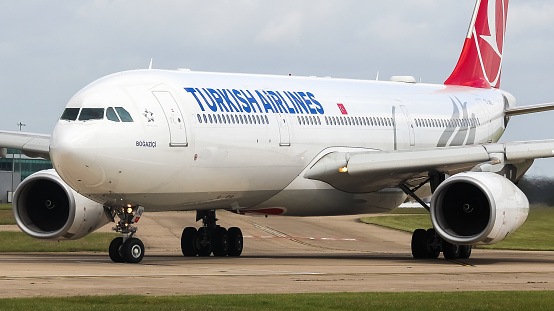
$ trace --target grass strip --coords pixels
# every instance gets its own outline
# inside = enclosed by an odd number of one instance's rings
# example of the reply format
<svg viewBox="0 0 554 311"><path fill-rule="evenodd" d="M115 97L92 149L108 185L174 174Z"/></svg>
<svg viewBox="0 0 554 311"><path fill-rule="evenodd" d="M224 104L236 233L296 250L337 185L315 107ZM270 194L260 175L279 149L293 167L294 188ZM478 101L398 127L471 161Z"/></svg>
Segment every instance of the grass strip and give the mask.
<svg viewBox="0 0 554 311"><path fill-rule="evenodd" d="M16 223L14 216L13 217L12 205L10 204L2 203L4 204L0 204L0 225L15 225Z"/></svg>
<svg viewBox="0 0 554 311"><path fill-rule="evenodd" d="M208 295L186 296L88 296L57 298L24 298L0 299L1 310L35 310L48 311L79 310L83 311L94 310L116 310L120 311L133 310L153 310L157 311L174 310L334 310L465 310L551 310L554 303L554 293L550 291L535 291L531 292L426 292L404 293L327 293L305 294L262 294L240 295Z"/></svg>
<svg viewBox="0 0 554 311"><path fill-rule="evenodd" d="M0 225L15 225L16 223L15 219L12 212L11 208L8 210L0 209Z"/></svg>
<svg viewBox="0 0 554 311"><path fill-rule="evenodd" d="M108 252L108 247L112 239L118 236L116 233L92 233L78 240L57 241L55 240L43 240L35 239L21 232L0 232L0 252L68 252L89 251Z"/></svg>
<svg viewBox="0 0 554 311"><path fill-rule="evenodd" d="M485 245L479 246L479 248L494 249L549 251L554 250L554 245L551 237L554 236L554 227L551 220L554 219L554 208L541 205L533 205L530 211L526 222L517 230L508 236L505 240L493 245ZM362 218L361 221L367 223L408 232L412 232L416 229L421 228L425 229L432 227L429 214L424 209L402 209L399 214L395 214L396 209L392 211L391 216L369 217ZM415 210L409 215L407 210Z"/></svg>

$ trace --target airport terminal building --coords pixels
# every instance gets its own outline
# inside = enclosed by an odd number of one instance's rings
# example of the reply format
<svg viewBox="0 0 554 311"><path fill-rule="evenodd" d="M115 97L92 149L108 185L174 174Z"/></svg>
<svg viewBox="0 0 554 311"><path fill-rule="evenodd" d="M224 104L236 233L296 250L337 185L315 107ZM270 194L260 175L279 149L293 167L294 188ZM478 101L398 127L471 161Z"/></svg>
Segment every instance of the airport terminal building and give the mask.
<svg viewBox="0 0 554 311"><path fill-rule="evenodd" d="M47 160L39 158L30 158L19 152L19 150L9 149L5 158L0 158L0 203L11 203L12 194L20 183L23 180L32 174L38 171L52 168L51 162Z"/></svg>

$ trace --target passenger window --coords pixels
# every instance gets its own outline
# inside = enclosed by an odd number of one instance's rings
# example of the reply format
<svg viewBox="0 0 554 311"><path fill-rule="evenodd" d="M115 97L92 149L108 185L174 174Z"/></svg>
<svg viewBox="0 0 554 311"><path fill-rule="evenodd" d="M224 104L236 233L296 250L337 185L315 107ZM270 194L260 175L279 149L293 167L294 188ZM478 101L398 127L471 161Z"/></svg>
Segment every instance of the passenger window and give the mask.
<svg viewBox="0 0 554 311"><path fill-rule="evenodd" d="M117 112L122 122L133 122L133 120L131 116L127 111L127 110L122 107L115 107L115 109Z"/></svg>
<svg viewBox="0 0 554 311"><path fill-rule="evenodd" d="M106 118L111 121L117 122L121 122L120 121L115 111L112 107L108 107L106 111Z"/></svg>
<svg viewBox="0 0 554 311"><path fill-rule="evenodd" d="M63 120L74 121L76 120L80 110L80 108L66 108L62 114L62 115L60 119Z"/></svg>
<svg viewBox="0 0 554 311"><path fill-rule="evenodd" d="M104 118L104 109L102 108L83 108L80 113L79 118L80 121L95 120L100 120Z"/></svg>

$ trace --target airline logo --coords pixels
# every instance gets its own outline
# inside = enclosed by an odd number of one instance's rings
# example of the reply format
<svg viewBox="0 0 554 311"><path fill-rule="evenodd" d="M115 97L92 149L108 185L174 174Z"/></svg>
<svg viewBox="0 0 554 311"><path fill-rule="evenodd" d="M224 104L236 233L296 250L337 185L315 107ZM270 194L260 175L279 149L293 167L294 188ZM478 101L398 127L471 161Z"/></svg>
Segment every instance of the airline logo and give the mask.
<svg viewBox="0 0 554 311"><path fill-rule="evenodd" d="M214 112L226 112L267 113L304 114L324 114L324 108L317 100L315 96L310 92L273 91L267 90L249 90L227 89L201 88L189 88L183 88L193 96L202 111L210 110Z"/></svg>
<svg viewBox="0 0 554 311"><path fill-rule="evenodd" d="M454 70L451 75L444 83L448 85L460 85L481 88L499 88L500 84L501 68L503 56L504 38L507 18L508 0L481 0L476 9L478 9L477 15L466 40L459 60Z"/></svg>
<svg viewBox="0 0 554 311"><path fill-rule="evenodd" d="M483 19L477 20L473 32L473 37L475 41L477 51L482 71L485 78L492 87L498 87L501 71L501 67L503 55L504 38L506 26L507 12L507 1L501 0L490 0L488 1L483 1L482 6L486 5L487 19ZM481 9L485 9L483 6Z"/></svg>

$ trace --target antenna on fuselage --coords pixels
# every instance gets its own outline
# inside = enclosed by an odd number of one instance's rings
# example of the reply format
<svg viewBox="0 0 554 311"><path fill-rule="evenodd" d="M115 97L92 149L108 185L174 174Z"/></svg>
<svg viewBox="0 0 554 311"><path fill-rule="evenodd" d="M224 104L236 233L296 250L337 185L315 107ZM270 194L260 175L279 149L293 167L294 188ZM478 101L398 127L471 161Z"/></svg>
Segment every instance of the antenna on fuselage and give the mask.
<svg viewBox="0 0 554 311"><path fill-rule="evenodd" d="M376 77L376 79L374 80L379 81L379 72L378 70Z"/></svg>
<svg viewBox="0 0 554 311"><path fill-rule="evenodd" d="M149 68L147 69L151 70L152 68L153 59L152 57L150 61Z"/></svg>

